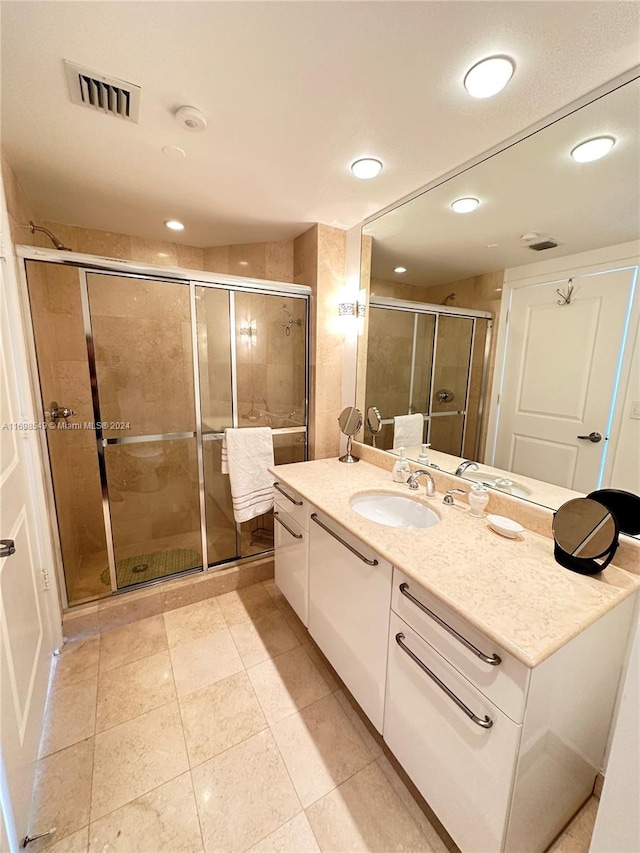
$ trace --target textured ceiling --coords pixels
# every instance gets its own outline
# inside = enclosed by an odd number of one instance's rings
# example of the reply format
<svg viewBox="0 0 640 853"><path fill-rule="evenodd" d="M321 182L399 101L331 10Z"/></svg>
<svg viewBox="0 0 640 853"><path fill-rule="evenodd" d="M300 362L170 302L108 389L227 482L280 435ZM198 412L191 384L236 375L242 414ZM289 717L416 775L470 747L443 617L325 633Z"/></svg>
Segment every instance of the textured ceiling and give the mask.
<svg viewBox="0 0 640 853"><path fill-rule="evenodd" d="M372 276L414 284L439 284L489 272L629 241L640 237L640 80L636 80L601 98L508 149L370 223L364 230L373 237ZM597 162L578 164L569 154L578 143L599 135L612 135L618 140L609 155ZM527 232L538 232L543 240L550 236L559 244L557 248L535 254L520 237ZM463 215L454 213L449 206L454 199L471 196L482 200L475 212ZM408 271L401 275L393 273L395 266L404 266Z"/></svg>
<svg viewBox="0 0 640 853"><path fill-rule="evenodd" d="M288 238L315 221L348 227L637 64L640 3L611 1L525 2L247 2L2 2L2 139L10 161L43 218L166 240L165 218L179 217L188 227L177 239L193 246ZM142 86L139 126L81 108L68 101L62 58ZM481 57L496 53L512 55L517 73L503 93L490 100L472 100L461 85L464 72ZM205 134L188 134L173 121L173 111L181 104L193 104L206 114L210 126ZM368 154L384 160L384 173L373 182L359 182L350 175L350 162ZM161 153L165 145L183 146L188 158L175 163Z"/></svg>

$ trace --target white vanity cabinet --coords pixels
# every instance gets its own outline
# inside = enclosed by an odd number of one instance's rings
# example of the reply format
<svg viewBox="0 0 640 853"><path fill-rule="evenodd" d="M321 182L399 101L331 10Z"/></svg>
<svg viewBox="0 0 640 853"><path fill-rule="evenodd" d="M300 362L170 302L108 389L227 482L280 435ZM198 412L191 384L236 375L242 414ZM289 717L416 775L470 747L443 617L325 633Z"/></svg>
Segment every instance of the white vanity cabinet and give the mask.
<svg viewBox="0 0 640 853"><path fill-rule="evenodd" d="M531 670L444 605L397 570L394 574L383 738L463 853L542 853L589 796L602 763L634 606L633 598L624 601Z"/></svg>
<svg viewBox="0 0 640 853"><path fill-rule="evenodd" d="M310 517L309 586L309 632L377 729L382 733L384 706L388 631L391 595L392 567L364 544L318 510L312 509Z"/></svg>
<svg viewBox="0 0 640 853"><path fill-rule="evenodd" d="M274 516L274 579L276 585L291 605L305 626L308 626L308 561L309 547L308 542L309 506L303 498L287 486L277 482L274 486L275 497Z"/></svg>
<svg viewBox="0 0 640 853"><path fill-rule="evenodd" d="M521 728L496 707L396 614L392 613L391 619L384 731L384 740L461 849L486 853L500 850L508 814Z"/></svg>

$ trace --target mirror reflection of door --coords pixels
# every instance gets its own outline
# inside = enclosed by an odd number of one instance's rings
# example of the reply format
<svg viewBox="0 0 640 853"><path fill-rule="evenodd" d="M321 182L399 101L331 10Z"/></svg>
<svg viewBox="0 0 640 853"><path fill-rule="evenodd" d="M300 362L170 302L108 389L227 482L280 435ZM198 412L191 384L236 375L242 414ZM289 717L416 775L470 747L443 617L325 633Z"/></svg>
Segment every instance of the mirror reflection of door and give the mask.
<svg viewBox="0 0 640 853"><path fill-rule="evenodd" d="M570 304L558 305L557 289L568 283L564 279L513 289L511 299L494 464L500 468L580 492L587 492L601 486L601 474L605 456L615 454L617 434L609 431L610 420L635 268L573 278L573 294ZM581 437L597 432L603 437L599 442Z"/></svg>

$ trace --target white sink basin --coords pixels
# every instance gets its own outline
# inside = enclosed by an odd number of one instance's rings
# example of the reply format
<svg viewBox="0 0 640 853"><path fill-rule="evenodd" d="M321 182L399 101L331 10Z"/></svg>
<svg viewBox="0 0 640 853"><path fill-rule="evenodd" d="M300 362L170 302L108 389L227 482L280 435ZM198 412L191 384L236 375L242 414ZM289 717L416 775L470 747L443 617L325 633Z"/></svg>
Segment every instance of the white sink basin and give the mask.
<svg viewBox="0 0 640 853"><path fill-rule="evenodd" d="M350 498L350 505L354 512L367 519L383 525L392 527L425 528L437 525L440 521L439 516L432 510L422 504L408 497L383 493L369 493L354 496Z"/></svg>

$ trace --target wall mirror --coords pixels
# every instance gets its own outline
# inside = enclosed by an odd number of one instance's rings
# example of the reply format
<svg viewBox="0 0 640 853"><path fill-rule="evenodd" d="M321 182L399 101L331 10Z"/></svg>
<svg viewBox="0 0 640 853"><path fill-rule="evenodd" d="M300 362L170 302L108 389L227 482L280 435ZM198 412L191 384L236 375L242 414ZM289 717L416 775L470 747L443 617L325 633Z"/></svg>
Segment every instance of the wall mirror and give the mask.
<svg viewBox="0 0 640 853"><path fill-rule="evenodd" d="M600 488L617 488L640 494L640 343L638 339L639 298L636 284L640 250L640 74L468 168L364 224L362 242L362 285L370 292L366 326L358 346L357 406L378 408L383 426L375 446L393 452L397 417L423 415L422 443L430 443L429 464L513 495L557 509L565 501ZM606 156L589 160L576 146L602 136ZM418 459L420 441L406 455Z"/></svg>

